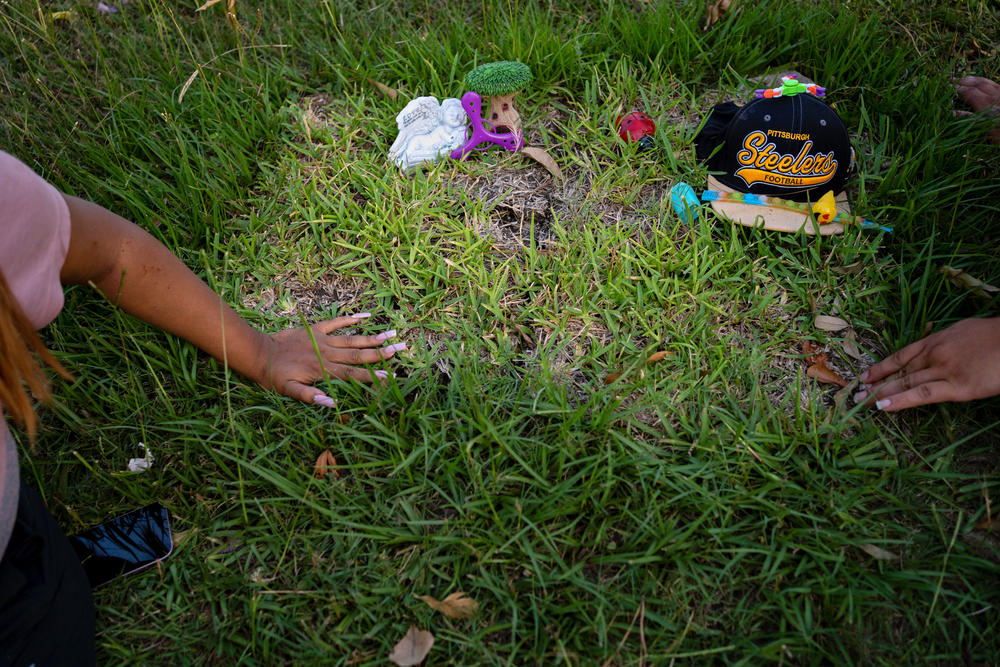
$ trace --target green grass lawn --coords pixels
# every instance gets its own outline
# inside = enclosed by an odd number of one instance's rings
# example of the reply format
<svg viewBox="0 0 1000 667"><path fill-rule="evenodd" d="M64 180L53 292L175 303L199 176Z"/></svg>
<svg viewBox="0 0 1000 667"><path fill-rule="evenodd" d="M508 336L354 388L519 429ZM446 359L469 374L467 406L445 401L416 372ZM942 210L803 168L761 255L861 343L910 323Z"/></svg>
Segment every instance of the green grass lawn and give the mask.
<svg viewBox="0 0 1000 667"><path fill-rule="evenodd" d="M162 567L97 591L99 663L381 664L412 623L437 637L427 664L600 665L745 663L998 664L1000 657L1000 540L976 525L1000 512L998 400L929 407L891 416L856 408L844 392L806 377L802 342L818 343L847 380L897 347L966 316L996 314L998 303L945 282L938 269L948 264L1000 285L1000 148L986 144L984 124L955 117L950 78L970 73L1000 79L1000 9L985 0L738 1L707 31L701 2L236 2L235 23L226 19L225 1L204 11L168 0L135 0L116 15L97 14L93 1L0 4L0 147L20 157L64 191L96 201L156 234L256 326L269 331L363 309L375 313L365 332L396 328L410 350L386 366L398 376L382 388L333 382L336 411L303 405L252 386L192 348L113 309L87 288L74 288L44 339L78 380L55 380L56 405L45 409L36 452L20 434L22 470L69 533L155 499L171 509L178 546ZM848 187L856 213L897 230L818 238L751 230L706 215L690 225L678 220L665 195L677 180L701 188L707 172L694 158L692 138L713 103L748 99L754 75L792 67L827 87L855 142L860 174ZM490 60L519 60L531 66L535 82L518 98L527 144L546 148L566 173L560 183L527 157L493 150L404 177L386 158L404 102L418 95L461 96L465 71ZM614 137L613 119L627 110L645 110L658 121L657 150L640 154ZM415 597L464 591L480 605L472 620L450 619ZM312 464L326 448L338 459L340 476L315 479ZM150 473L122 472L146 442L157 459ZM851 323L851 334L817 330L815 315L837 315ZM391 100L372 81L400 92Z"/></svg>

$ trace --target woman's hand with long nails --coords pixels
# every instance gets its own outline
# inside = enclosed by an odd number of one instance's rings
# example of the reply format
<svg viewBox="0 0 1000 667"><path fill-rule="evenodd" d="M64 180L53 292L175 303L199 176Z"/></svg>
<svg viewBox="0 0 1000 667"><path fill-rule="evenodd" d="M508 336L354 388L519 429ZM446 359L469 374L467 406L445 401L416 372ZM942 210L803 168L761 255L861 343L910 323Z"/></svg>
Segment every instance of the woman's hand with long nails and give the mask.
<svg viewBox="0 0 1000 667"><path fill-rule="evenodd" d="M878 410L895 411L926 404L950 401L968 401L1000 394L1000 318L964 320L905 347L862 373L862 390L854 395L855 403L874 400Z"/></svg>
<svg viewBox="0 0 1000 667"><path fill-rule="evenodd" d="M984 112L988 115L994 116L993 126L989 134L990 142L1000 144L1000 84L986 78L973 76L967 76L955 82L956 93L972 108L975 113ZM954 115L965 116L972 116L972 112L964 111L956 111Z"/></svg>
<svg viewBox="0 0 1000 667"><path fill-rule="evenodd" d="M312 384L324 378L353 379L362 382L387 379L391 373L382 369L373 370L363 366L392 358L396 353L406 349L405 342L386 344L388 340L396 337L396 330L391 330L375 335L331 335L337 330L357 324L370 317L370 313L360 313L317 323L307 328L288 329L267 336L267 346L258 383L264 387L304 402L330 407L335 405L334 400Z"/></svg>

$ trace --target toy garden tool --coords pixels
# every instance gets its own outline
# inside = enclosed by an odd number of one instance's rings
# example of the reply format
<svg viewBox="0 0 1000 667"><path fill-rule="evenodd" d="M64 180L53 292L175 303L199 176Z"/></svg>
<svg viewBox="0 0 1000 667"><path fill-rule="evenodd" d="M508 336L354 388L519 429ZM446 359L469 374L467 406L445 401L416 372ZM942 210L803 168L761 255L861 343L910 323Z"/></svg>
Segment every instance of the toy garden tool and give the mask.
<svg viewBox="0 0 1000 667"><path fill-rule="evenodd" d="M515 152L521 149L523 145L523 137L518 133L511 132L503 133L497 133L486 129L482 115L482 101L480 95L472 90L463 94L461 101L462 106L471 121L471 134L463 145L449 153L453 159L464 160L472 150L485 150L491 145L497 145L510 152ZM489 144L480 148L480 144Z"/></svg>

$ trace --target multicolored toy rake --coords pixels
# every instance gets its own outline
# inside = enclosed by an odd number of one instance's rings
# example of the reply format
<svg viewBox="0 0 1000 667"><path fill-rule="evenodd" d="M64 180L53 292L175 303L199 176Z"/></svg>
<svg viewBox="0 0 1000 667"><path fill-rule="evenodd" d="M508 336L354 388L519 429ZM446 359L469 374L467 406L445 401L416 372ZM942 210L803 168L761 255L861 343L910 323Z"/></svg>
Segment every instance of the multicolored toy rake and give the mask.
<svg viewBox="0 0 1000 667"><path fill-rule="evenodd" d="M510 152L516 152L523 147L523 136L518 132L497 133L486 129L482 115L482 100L479 94L473 91L464 93L461 99L462 106L470 120L471 132L464 144L450 153L450 157L457 160L463 160L474 150L486 150L492 145L499 146Z"/></svg>
<svg viewBox="0 0 1000 667"><path fill-rule="evenodd" d="M857 224L864 228L870 228L892 233L892 228L875 224L860 217L837 212L832 191L823 196L813 205L760 195L707 190L703 192L700 200L693 189L686 182L678 182L670 191L671 203L679 218L689 224L699 217L698 211L702 202L722 201L784 209L801 213L810 217L815 213L820 224L835 222L846 224Z"/></svg>
<svg viewBox="0 0 1000 667"><path fill-rule="evenodd" d="M826 93L826 88L813 84L805 84L800 82L793 76L782 76L782 85L775 88L767 89L758 89L753 92L756 99L769 99L786 96L794 96L803 93L808 93L818 97L823 97Z"/></svg>
<svg viewBox="0 0 1000 667"><path fill-rule="evenodd" d="M814 204L796 202L775 197L755 194L706 190L701 195L701 202L717 201L762 206L792 211L804 214L811 218L815 213L818 223L823 224L835 222L859 225L863 228L871 228L892 233L892 228L879 225L859 217L837 211L832 191L825 194Z"/></svg>

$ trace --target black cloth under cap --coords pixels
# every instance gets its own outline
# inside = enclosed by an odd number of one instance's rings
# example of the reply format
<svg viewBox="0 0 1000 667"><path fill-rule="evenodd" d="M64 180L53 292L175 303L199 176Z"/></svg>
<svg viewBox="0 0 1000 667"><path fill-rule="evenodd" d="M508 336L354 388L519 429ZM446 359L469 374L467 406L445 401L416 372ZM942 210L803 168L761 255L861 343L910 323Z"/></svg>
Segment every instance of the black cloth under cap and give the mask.
<svg viewBox="0 0 1000 667"><path fill-rule="evenodd" d="M726 130L740 108L739 106L732 102L726 102L714 106L708 118L702 128L694 139L696 158L699 162L706 162L711 156L713 151L723 143Z"/></svg>
<svg viewBox="0 0 1000 667"><path fill-rule="evenodd" d="M709 169L722 184L739 192L774 196L795 201L814 201L827 191L840 192L853 171L854 155L845 126L834 110L822 100L808 93L755 100L741 107L728 103L716 106L695 140L697 159L708 162Z"/></svg>

